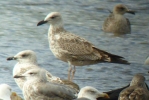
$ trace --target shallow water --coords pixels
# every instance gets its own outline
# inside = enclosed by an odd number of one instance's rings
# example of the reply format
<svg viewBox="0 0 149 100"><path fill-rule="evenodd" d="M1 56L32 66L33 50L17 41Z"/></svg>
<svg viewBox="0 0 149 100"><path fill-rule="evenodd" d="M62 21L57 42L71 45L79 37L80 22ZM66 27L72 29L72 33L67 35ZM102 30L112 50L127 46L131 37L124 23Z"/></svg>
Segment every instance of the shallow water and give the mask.
<svg viewBox="0 0 149 100"><path fill-rule="evenodd" d="M53 74L62 78L67 79L67 71L68 67L67 63L57 60L49 49L49 45L47 37L47 34L49 26L48 25L44 25L37 27L36 25L40 20L44 19L47 14L51 12L57 11L61 13L63 17L65 28L66 29L80 36L85 38L101 49L108 51L108 52L122 56L132 63L131 65L126 65L106 63L102 63L94 65L86 66L82 67L78 67L76 72L74 81L81 87L88 85L98 88L101 91L106 91L124 86L128 84L132 78L134 74L138 73L142 73L145 75L148 85L149 83L149 73L148 75L149 66L146 66L143 64L146 58L149 53L149 21L149 1L145 0L138 1L134 0L85 0L29 0L16 0L12 2L12 0L0 0L0 22L1 20L0 29L0 66L0 83L6 83L10 85L14 91L21 95L22 93L16 84L13 79L12 73L13 67L17 61L6 61L6 57L13 56L17 53L23 50L30 49L35 51L37 55L40 66L48 70ZM103 21L107 17L109 13L108 9L112 10L115 5L120 3L125 4L130 8L136 11L136 15L125 14L125 16L129 18L132 25L132 34L129 34L118 37L113 36L111 33L105 33L101 30Z"/></svg>

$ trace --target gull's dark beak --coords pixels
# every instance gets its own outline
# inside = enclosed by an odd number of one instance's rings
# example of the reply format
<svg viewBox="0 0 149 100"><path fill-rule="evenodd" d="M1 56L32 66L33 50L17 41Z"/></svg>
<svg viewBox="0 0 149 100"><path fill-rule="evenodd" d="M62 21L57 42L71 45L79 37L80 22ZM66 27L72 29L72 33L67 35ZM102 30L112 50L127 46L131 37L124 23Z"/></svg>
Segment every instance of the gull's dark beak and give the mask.
<svg viewBox="0 0 149 100"><path fill-rule="evenodd" d="M8 57L7 60L15 60L17 58L13 57Z"/></svg>
<svg viewBox="0 0 149 100"><path fill-rule="evenodd" d="M39 22L38 22L37 26L47 23L48 22L43 20Z"/></svg>
<svg viewBox="0 0 149 100"><path fill-rule="evenodd" d="M135 15L135 11L127 10L129 11L125 11L128 13L133 14Z"/></svg>
<svg viewBox="0 0 149 100"><path fill-rule="evenodd" d="M25 77L20 75L21 76L17 75L15 75L14 78L20 78Z"/></svg>

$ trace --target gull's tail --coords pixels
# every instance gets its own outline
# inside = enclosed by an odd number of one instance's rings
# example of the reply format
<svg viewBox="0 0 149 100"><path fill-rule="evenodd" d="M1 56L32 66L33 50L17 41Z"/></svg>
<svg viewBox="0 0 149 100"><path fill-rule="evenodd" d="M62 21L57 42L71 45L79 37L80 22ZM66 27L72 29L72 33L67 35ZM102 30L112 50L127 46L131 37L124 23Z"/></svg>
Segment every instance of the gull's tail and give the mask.
<svg viewBox="0 0 149 100"><path fill-rule="evenodd" d="M105 62L113 63L126 64L130 64L127 60L123 59L125 58L123 57L109 53L107 52L94 47L94 49L98 51L100 53L102 61Z"/></svg>

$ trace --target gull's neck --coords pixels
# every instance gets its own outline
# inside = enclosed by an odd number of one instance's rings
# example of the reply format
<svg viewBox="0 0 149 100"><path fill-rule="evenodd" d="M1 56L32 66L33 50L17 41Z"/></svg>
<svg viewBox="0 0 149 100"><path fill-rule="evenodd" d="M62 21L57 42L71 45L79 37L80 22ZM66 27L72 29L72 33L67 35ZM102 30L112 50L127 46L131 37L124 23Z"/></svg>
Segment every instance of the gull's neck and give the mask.
<svg viewBox="0 0 149 100"><path fill-rule="evenodd" d="M66 30L63 28L63 25L62 21L54 24L52 24L50 25L49 32L50 34L54 34L63 33L61 32Z"/></svg>
<svg viewBox="0 0 149 100"><path fill-rule="evenodd" d="M141 83L138 82L133 80L132 82L131 80L130 86L136 86L134 85L138 86L143 87L147 89L145 82Z"/></svg>

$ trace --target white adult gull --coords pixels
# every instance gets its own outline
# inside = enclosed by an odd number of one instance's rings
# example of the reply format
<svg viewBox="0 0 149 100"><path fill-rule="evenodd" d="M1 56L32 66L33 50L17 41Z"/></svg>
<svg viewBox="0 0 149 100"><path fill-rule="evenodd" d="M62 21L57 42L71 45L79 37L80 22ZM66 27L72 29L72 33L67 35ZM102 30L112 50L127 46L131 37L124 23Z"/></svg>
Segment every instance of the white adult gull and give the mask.
<svg viewBox="0 0 149 100"><path fill-rule="evenodd" d="M75 93L76 94L75 90L72 89L64 85L51 82L47 81L46 72L46 70L44 69L38 68L34 68L36 69L31 69L24 73L25 74L19 75L15 75L14 78L21 78L25 77L26 81L24 84L23 89L23 95L25 99L26 100L71 100L76 98L76 97Z"/></svg>
<svg viewBox="0 0 149 100"><path fill-rule="evenodd" d="M11 94L11 87L9 85L5 84L0 84L0 99L5 100L11 100L10 96Z"/></svg>
<svg viewBox="0 0 149 100"><path fill-rule="evenodd" d="M8 57L7 60L17 60L17 64L14 66L13 71L13 76L17 75L21 75L25 73L27 71L34 68L39 68L37 61L36 53L34 51L30 50L26 50L22 51L16 54L16 55L12 57ZM55 83L64 84L76 90L77 91L79 91L79 86L73 82L67 80L63 80L58 77L54 76L49 72L47 70L47 74L46 74L48 78L48 81L50 81ZM20 88L22 90L25 80L26 82L25 78L18 78L20 79L15 79L15 81Z"/></svg>
<svg viewBox="0 0 149 100"><path fill-rule="evenodd" d="M79 91L78 98L75 100L97 100L97 98L102 97L108 99L109 98L108 94L104 93L103 93L99 91L95 88L90 86L86 86L82 88L81 87L80 93Z"/></svg>
<svg viewBox="0 0 149 100"><path fill-rule="evenodd" d="M109 53L105 51L101 50L96 47L91 43L86 40L85 39L78 36L69 32L63 28L63 23L61 15L59 12L52 12L46 16L44 20L40 21L37 25L37 26L41 25L45 23L49 23L50 25L49 31L48 33L49 45L52 52L57 58L69 64L68 77L69 80L73 80L73 79L75 72L75 66L81 66L94 64L104 62L116 63L125 64L129 64L123 57Z"/></svg>
<svg viewBox="0 0 149 100"><path fill-rule="evenodd" d="M4 84L0 84L0 100L22 100L22 98L21 97L16 94L18 93L12 92L12 91L11 87L9 85L2 83Z"/></svg>

